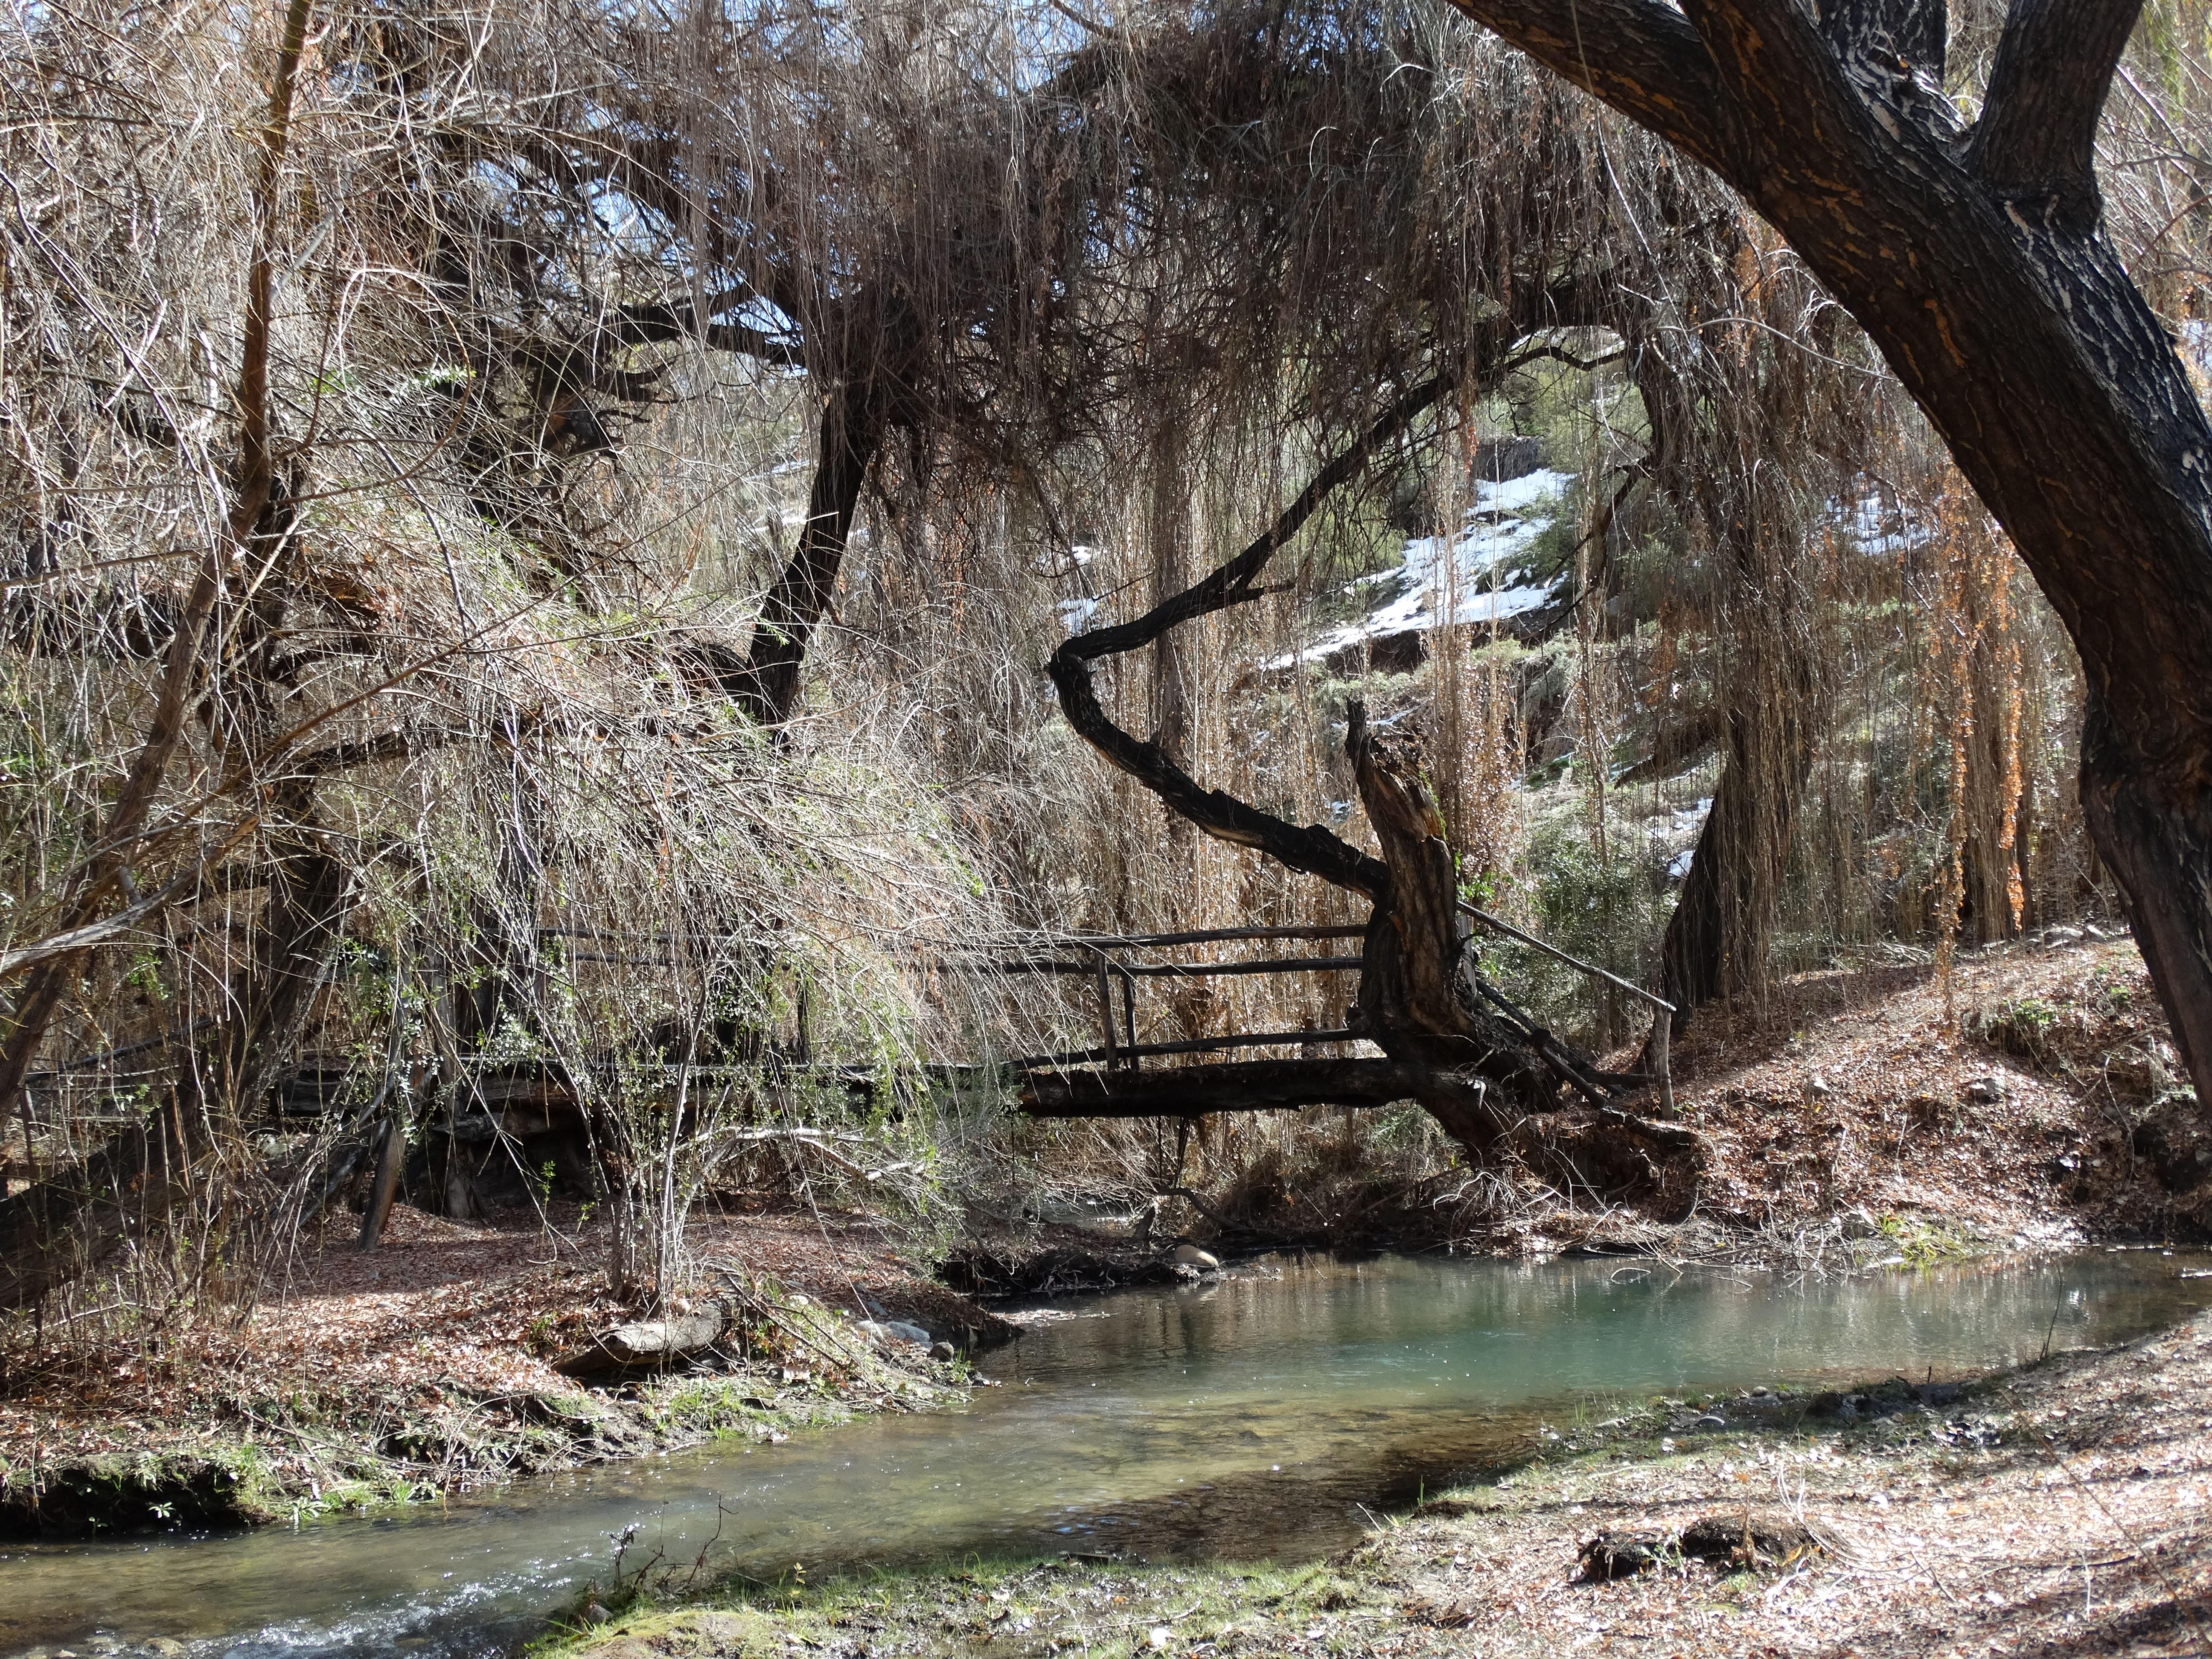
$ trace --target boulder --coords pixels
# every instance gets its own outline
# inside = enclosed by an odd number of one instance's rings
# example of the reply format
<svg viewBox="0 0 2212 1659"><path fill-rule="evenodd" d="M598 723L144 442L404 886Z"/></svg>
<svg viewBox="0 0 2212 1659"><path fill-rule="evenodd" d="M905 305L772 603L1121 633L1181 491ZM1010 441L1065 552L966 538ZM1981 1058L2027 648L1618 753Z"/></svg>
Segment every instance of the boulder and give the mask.
<svg viewBox="0 0 2212 1659"><path fill-rule="evenodd" d="M665 1369L713 1346L730 1326L730 1314L726 1304L709 1300L690 1314L659 1319L633 1322L611 1327L555 1362L555 1369L565 1376L582 1377Z"/></svg>
<svg viewBox="0 0 2212 1659"><path fill-rule="evenodd" d="M869 1319L859 1322L854 1328L879 1347L888 1347L894 1344L917 1345L926 1348L931 1346L933 1339L929 1332L921 1327L903 1321Z"/></svg>
<svg viewBox="0 0 2212 1659"><path fill-rule="evenodd" d="M1499 434L1479 440L1469 466L1470 481L1480 483L1492 483L1517 479L1543 468L1547 465L1546 447L1541 437L1521 434Z"/></svg>
<svg viewBox="0 0 2212 1659"><path fill-rule="evenodd" d="M1180 1243L1172 1251L1171 1261L1177 1268L1189 1268L1203 1272L1218 1269L1221 1264L1218 1257L1190 1243Z"/></svg>

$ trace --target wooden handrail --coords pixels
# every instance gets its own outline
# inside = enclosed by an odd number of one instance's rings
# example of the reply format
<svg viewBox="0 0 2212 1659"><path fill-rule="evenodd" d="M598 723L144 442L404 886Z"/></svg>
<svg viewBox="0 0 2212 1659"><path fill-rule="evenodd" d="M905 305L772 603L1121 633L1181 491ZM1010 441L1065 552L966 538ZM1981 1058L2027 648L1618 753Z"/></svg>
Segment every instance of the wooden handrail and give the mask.
<svg viewBox="0 0 2212 1659"><path fill-rule="evenodd" d="M1647 1053L1658 1083L1663 1110L1671 1116L1676 1109L1672 1089L1669 1048L1674 1005L1607 970L1578 958L1462 899L1459 909L1499 933L1540 951L1588 975L1601 979L1651 1006L1656 1011Z"/></svg>
<svg viewBox="0 0 2212 1659"><path fill-rule="evenodd" d="M1023 1057L1008 1063L1016 1070L1030 1070L1122 1060L1215 1052L1246 1048L1347 1042L1358 1040L1360 1035L1346 1028L1246 1034L1164 1043L1120 1046L1111 1050L1097 1048Z"/></svg>
<svg viewBox="0 0 2212 1659"><path fill-rule="evenodd" d="M1496 931L1540 951L1580 970L1603 980L1644 1002L1672 1014L1675 1006L1663 999L1601 968L1575 957L1462 899L1458 903L1459 910L1477 919Z"/></svg>
<svg viewBox="0 0 2212 1659"><path fill-rule="evenodd" d="M1199 977L1309 971L1338 971L1360 969L1364 960L1361 955L1268 959L1251 962L1173 963L1114 964L1115 974L1141 977ZM1010 974L1054 974L1090 976L1099 972L1097 963L1036 958L1015 960L999 964L1000 970Z"/></svg>
<svg viewBox="0 0 2212 1659"><path fill-rule="evenodd" d="M1041 943L1048 949L1063 946L1104 949L1159 948L1178 945L1245 940L1291 939L1322 939L1364 937L1368 930L1365 924L1332 924L1230 928L1131 935L1056 935L1046 937Z"/></svg>

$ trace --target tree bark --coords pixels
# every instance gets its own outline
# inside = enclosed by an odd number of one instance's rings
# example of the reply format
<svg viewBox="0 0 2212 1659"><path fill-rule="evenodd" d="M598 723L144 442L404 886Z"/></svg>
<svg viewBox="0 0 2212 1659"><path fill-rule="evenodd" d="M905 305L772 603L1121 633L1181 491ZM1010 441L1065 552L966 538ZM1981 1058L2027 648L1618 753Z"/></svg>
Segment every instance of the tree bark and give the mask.
<svg viewBox="0 0 2212 1659"><path fill-rule="evenodd" d="M1773 915L1814 755L1812 669L1803 657L1794 657L1752 677L1769 695L1731 697L1721 774L1689 869L1662 945L1661 994L1676 1006L1671 1028L1681 1033L1698 1006L1754 990L1762 983Z"/></svg>
<svg viewBox="0 0 2212 1659"><path fill-rule="evenodd" d="M358 1239L358 1248L365 1251L376 1249L396 1200L407 1152L405 1116L396 1106L388 1111L379 1142L375 1169Z"/></svg>
<svg viewBox="0 0 2212 1659"><path fill-rule="evenodd" d="M1356 699L1349 706L1346 744L1364 809L1382 845L1391 878L1370 921L1358 1000L1359 1029L1395 1060L1408 1062L1443 1086L1415 1095L1456 1139L1477 1152L1493 1142L1510 1117L1556 1107L1559 1085L1540 1055L1496 1017L1478 1009L1464 975L1469 927L1460 909L1456 865L1444 836L1442 816L1421 777L1423 756L1407 739L1378 738ZM1499 1098L1469 1110L1463 1079L1487 1083Z"/></svg>
<svg viewBox="0 0 2212 1659"><path fill-rule="evenodd" d="M2212 429L2171 341L2105 234L2093 163L2095 125L2139 4L2126 0L2018 0L2009 11L1979 122L1964 133L1930 64L1909 62L1896 33L1858 25L1887 18L1923 44L1940 38L1944 7L1929 0L1829 0L1820 24L1789 0L1686 0L1681 12L1655 0L1452 0L1458 8L1716 171L1759 209L1875 341L2031 568L2078 647L2095 707L2085 732L2082 792L2094 841L2128 894L2133 928L2203 1102L2212 1097Z"/></svg>
<svg viewBox="0 0 2212 1659"><path fill-rule="evenodd" d="M751 719L763 725L781 726L789 720L797 705L801 672L814 629L828 611L866 477L886 429L884 400L869 379L841 385L832 392L822 417L819 456L810 493L808 515L792 558L763 602L746 664L730 688Z"/></svg>

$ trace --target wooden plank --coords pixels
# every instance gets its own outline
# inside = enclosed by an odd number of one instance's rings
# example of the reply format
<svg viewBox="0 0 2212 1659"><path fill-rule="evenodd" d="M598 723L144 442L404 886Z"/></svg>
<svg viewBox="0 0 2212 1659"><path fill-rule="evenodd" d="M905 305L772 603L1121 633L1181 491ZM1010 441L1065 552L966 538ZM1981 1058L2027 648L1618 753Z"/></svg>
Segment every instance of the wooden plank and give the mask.
<svg viewBox="0 0 2212 1659"><path fill-rule="evenodd" d="M1360 969L1364 959L1360 955L1272 959L1240 963L1117 964L1116 971L1142 977L1202 977L1310 971L1346 971ZM1030 973L1089 975L1097 971L1094 963L1042 959L1019 959L998 965L1000 971L1014 974Z"/></svg>
<svg viewBox="0 0 2212 1659"><path fill-rule="evenodd" d="M1346 1029L1237 1035L1167 1043L1149 1044L1116 1049L1092 1048L1024 1057L1008 1063L1015 1069L1021 1070L1097 1063L1118 1054L1146 1058L1226 1051L1246 1048L1346 1042L1358 1039L1358 1034Z"/></svg>
<svg viewBox="0 0 2212 1659"><path fill-rule="evenodd" d="M1657 1076L1663 1113L1668 1117L1675 1116L1676 1109L1672 1087L1669 1050L1673 1011L1662 1003L1655 1014L1650 1051L1650 1062Z"/></svg>
<svg viewBox="0 0 2212 1659"><path fill-rule="evenodd" d="M1095 960L1096 982L1107 1063L1110 1066L1118 1065L1111 995L1107 974L1106 959L1102 956Z"/></svg>
<svg viewBox="0 0 2212 1659"><path fill-rule="evenodd" d="M1262 1060L1138 1072L1046 1072L1025 1079L1018 1102L1024 1114L1042 1118L1119 1118L1195 1115L1229 1111L1295 1109L1314 1105L1380 1106L1413 1097L1419 1088L1435 1082L1433 1071L1384 1059Z"/></svg>
<svg viewBox="0 0 2212 1659"><path fill-rule="evenodd" d="M1082 935L1049 936L1028 946L1010 948L1036 949L1083 948L1104 949L1162 948L1180 945L1231 941L1285 939L1316 940L1364 937L1368 930L1366 924L1338 924L1228 928L1133 935Z"/></svg>

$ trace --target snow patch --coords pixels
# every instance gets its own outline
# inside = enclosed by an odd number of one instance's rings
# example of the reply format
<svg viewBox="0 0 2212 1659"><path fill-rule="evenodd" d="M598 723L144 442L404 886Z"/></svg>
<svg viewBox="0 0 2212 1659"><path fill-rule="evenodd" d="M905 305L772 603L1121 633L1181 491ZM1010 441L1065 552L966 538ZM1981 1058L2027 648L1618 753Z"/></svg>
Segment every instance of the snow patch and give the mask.
<svg viewBox="0 0 2212 1659"><path fill-rule="evenodd" d="M1508 584L1500 580L1523 559L1531 545L1558 516L1535 510L1556 502L1571 480L1568 474L1543 468L1498 483L1477 483L1475 499L1456 533L1410 538L1396 567L1359 578L1342 591L1372 590L1376 600L1364 618L1325 631L1293 653L1262 663L1263 670L1277 671L1369 641L1410 631L1500 622L1539 608L1555 597L1559 582Z"/></svg>

